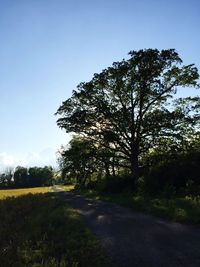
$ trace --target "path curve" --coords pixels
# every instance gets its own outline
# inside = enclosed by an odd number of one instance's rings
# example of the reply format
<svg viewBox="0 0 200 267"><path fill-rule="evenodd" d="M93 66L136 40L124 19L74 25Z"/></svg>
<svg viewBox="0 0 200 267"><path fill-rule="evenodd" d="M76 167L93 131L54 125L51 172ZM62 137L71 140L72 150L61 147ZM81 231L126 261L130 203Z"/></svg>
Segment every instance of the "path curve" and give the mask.
<svg viewBox="0 0 200 267"><path fill-rule="evenodd" d="M148 215L141 213L132 211L131 209L126 208L110 203L88 199L70 192L63 192L62 195L65 198L66 202L76 209L83 218L88 226L101 242L106 251L111 258L115 267L133 267L135 266L144 267L200 267L200 229L191 227L177 223L168 222L164 220Z"/></svg>

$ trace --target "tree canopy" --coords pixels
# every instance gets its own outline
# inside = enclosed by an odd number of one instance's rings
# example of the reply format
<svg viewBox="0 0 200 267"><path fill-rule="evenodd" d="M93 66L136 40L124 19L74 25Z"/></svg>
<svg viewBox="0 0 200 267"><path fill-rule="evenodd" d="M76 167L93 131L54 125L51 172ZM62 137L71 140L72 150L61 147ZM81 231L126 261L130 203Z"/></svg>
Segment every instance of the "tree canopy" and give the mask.
<svg viewBox="0 0 200 267"><path fill-rule="evenodd" d="M185 87L199 87L198 82L199 75L197 69L194 64L187 65L183 65L182 61L177 52L173 49L164 50L150 49L134 51L129 52L129 59L115 62L109 67L98 74L95 73L90 82L81 82L73 92L71 97L62 103L56 114L60 116L57 122L58 126L65 129L68 132L72 132L85 137L92 141L98 148L103 147L112 151L118 160L118 164L126 164L131 171L133 177L137 179L139 172L140 160L144 154L161 142L165 142L170 140L177 145L182 145L192 135L199 134L199 117L198 113L200 105L200 97L191 97L172 100L178 88Z"/></svg>

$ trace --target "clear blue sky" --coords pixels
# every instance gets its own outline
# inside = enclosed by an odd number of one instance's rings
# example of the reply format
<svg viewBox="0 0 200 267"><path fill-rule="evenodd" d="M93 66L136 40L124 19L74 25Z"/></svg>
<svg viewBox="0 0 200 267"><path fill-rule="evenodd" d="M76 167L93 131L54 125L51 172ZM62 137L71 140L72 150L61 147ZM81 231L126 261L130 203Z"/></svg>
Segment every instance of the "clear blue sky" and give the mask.
<svg viewBox="0 0 200 267"><path fill-rule="evenodd" d="M55 113L61 102L71 96L71 92L79 82L89 80L94 73L127 56L128 51L144 48L156 48L161 49L176 48L185 64L195 63L200 70L200 0L194 0L83 0L0 0L0 123L1 127L0 134L0 167L12 164L26 164L30 165L41 164L55 164L55 152L61 145L68 142L68 136L57 127Z"/></svg>

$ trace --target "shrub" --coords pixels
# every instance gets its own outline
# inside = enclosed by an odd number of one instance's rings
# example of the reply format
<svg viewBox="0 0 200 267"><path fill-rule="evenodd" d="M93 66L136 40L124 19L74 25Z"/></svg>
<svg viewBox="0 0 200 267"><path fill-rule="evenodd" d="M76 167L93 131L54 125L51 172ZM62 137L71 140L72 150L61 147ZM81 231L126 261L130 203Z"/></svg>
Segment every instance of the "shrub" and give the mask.
<svg viewBox="0 0 200 267"><path fill-rule="evenodd" d="M145 187L147 192L157 194L165 191L169 189L175 193L183 193L183 192L187 193L189 189L193 192L196 187L200 186L200 152L189 152L191 153L179 154L167 155L164 160L162 154L161 160L154 164L150 167L146 173L145 178Z"/></svg>
<svg viewBox="0 0 200 267"><path fill-rule="evenodd" d="M132 177L128 175L126 176L109 176L97 182L97 187L96 189L101 192L110 193L119 193L133 190L133 179L131 178Z"/></svg>

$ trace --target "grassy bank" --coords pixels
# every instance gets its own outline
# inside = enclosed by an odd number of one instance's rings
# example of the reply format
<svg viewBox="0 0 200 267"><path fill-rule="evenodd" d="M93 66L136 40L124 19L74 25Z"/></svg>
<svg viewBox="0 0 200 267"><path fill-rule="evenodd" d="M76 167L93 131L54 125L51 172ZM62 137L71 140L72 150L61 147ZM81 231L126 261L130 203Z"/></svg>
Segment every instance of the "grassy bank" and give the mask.
<svg viewBox="0 0 200 267"><path fill-rule="evenodd" d="M51 267L79 267L107 266L103 252L98 242L89 231L82 222L80 218L75 211L67 205L58 195L54 193L37 194L33 188L34 194L29 194L16 197L11 197L0 200L0 265L4 267L12 266L17 267L29 266L38 267L42 266ZM43 188L43 190L49 190Z"/></svg>
<svg viewBox="0 0 200 267"><path fill-rule="evenodd" d="M200 196L194 197L187 196L181 198L175 197L168 199L163 197L159 197L155 198L147 196L139 195L135 195L130 193L112 194L105 194L90 190L88 191L78 191L85 196L90 197L97 199L111 202L119 204L128 207L132 208L137 211L141 211L150 214L154 215L174 221L191 224L200 225Z"/></svg>

